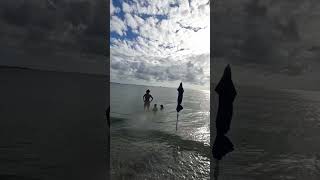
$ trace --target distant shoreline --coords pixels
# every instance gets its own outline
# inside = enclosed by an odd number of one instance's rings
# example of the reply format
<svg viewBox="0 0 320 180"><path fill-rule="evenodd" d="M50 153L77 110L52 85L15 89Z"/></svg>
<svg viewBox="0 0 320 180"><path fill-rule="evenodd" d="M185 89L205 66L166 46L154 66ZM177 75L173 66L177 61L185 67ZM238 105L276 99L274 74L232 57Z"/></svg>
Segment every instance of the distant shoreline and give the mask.
<svg viewBox="0 0 320 180"><path fill-rule="evenodd" d="M0 70L14 70L31 71L45 72L62 73L75 74L91 76L102 77L108 77L108 75L100 74L94 74L81 72L67 71L48 70L39 69L35 68L24 67L16 66L0 65Z"/></svg>
<svg viewBox="0 0 320 180"><path fill-rule="evenodd" d="M149 87L162 88L176 89L175 90L177 89L177 87L173 87L161 86L149 85L133 84L122 83L116 82L111 82L110 80L110 84L126 85L139 86ZM185 90L189 90L196 91L200 90L201 91L210 91L210 89L198 89L194 88L194 89L188 87L184 87Z"/></svg>
<svg viewBox="0 0 320 180"><path fill-rule="evenodd" d="M114 84L125 85L131 85L138 86L151 87L155 87L160 88L158 87L163 88L170 88L177 89L174 87L170 87L162 86L148 85L134 84L123 83L115 82L111 82L110 80L110 84ZM183 89L187 89L189 88L185 88Z"/></svg>

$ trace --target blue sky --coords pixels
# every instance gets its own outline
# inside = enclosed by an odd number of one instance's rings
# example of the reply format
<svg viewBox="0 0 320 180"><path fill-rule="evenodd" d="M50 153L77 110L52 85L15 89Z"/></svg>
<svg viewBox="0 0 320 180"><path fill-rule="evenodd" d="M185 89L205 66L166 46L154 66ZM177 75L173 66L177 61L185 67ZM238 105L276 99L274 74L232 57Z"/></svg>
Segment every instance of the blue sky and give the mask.
<svg viewBox="0 0 320 180"><path fill-rule="evenodd" d="M167 86L176 86L180 81L184 82L186 86L195 87L208 88L210 79L210 9L208 0L186 1L173 0L165 1L160 1L133 0L129 1L117 0L110 1L110 45L111 61L110 65L111 71L111 81L115 82Z"/></svg>

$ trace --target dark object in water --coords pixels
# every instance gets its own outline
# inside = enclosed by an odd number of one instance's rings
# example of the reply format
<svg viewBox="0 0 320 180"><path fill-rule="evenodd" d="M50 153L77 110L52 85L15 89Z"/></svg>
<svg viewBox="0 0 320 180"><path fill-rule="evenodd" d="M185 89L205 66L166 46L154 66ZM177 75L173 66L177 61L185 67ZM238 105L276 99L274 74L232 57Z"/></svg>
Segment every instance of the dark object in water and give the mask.
<svg viewBox="0 0 320 180"><path fill-rule="evenodd" d="M161 111L162 109L163 111L164 107L161 103L160 108Z"/></svg>
<svg viewBox="0 0 320 180"><path fill-rule="evenodd" d="M181 105L183 97L184 90L182 86L182 82L181 82L177 90L178 92L177 107L176 106L177 116L176 126L176 130L177 132L178 122L179 112L183 109L182 105Z"/></svg>
<svg viewBox="0 0 320 180"><path fill-rule="evenodd" d="M229 138L224 135L217 135L215 140L212 152L215 159L220 160L228 153L233 151L234 149L232 142L229 139Z"/></svg>
<svg viewBox="0 0 320 180"><path fill-rule="evenodd" d="M110 106L109 106L106 111L106 114L108 127L110 127Z"/></svg>
<svg viewBox="0 0 320 180"><path fill-rule="evenodd" d="M233 83L231 77L231 69L229 65L225 68L223 76L217 86L215 90L218 93L219 97L219 102L217 115L216 120L216 129L217 133L215 141L212 149L213 157L219 160L228 153L233 151L234 150L232 142L224 135L229 131L233 112L233 102L237 94Z"/></svg>
<svg viewBox="0 0 320 180"><path fill-rule="evenodd" d="M179 112L183 109L183 106L179 105L177 105L176 111Z"/></svg>
<svg viewBox="0 0 320 180"><path fill-rule="evenodd" d="M177 106L176 111L179 112L183 109L182 105L181 105L183 97L184 90L182 86L182 82L181 81L180 85L177 90L178 91L178 95Z"/></svg>

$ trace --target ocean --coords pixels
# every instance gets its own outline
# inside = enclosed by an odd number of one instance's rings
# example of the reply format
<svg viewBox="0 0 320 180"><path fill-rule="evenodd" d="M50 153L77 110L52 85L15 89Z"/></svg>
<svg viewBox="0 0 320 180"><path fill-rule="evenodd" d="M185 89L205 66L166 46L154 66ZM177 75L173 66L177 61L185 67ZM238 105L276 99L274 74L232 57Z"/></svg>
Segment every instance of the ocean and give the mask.
<svg viewBox="0 0 320 180"><path fill-rule="evenodd" d="M98 179L105 180L108 175L108 165L106 162L108 152L107 145L107 135L108 131L105 114L108 90L106 82L106 77L102 76L73 73L34 70L14 68L0 68L0 180L79 180Z"/></svg>
<svg viewBox="0 0 320 180"><path fill-rule="evenodd" d="M316 180L320 179L320 103L320 92L314 91L293 90L279 89L270 89L255 87L241 87L236 87L238 91L238 95L234 103L234 115L231 126L231 129L228 135L235 146L235 150L229 154L220 162L219 179L224 180L303 180ZM216 102L212 107L214 115L216 113ZM215 138L215 130L213 127L211 136ZM216 94L213 99L217 100ZM215 164L212 164L213 171ZM210 122L214 123L214 119Z"/></svg>
<svg viewBox="0 0 320 180"><path fill-rule="evenodd" d="M105 179L108 173L108 165L106 161L108 155L107 140L108 129L106 125L105 112L108 90L105 77L84 74L1 68L0 73L0 120L0 179ZM178 130L176 131L176 109L177 88L151 87L111 83L111 148L111 179L209 179L215 164L210 162L211 155L210 142L215 137L214 118L211 119L212 128L210 133L209 107L211 94L207 91L185 89L183 103L184 109L180 112ZM219 180L225 180L316 180L320 179L320 107L320 92L301 90L273 89L237 86L238 95L234 103L234 115L228 136L234 144L235 150L220 160ZM155 98L154 103L163 104L165 109L154 114L143 112L142 96L147 88ZM213 92L211 116L215 117L217 95Z"/></svg>
<svg viewBox="0 0 320 180"><path fill-rule="evenodd" d="M215 137L215 128L214 124L217 105L217 95L213 93L212 116L211 122L212 126L210 137L209 108L209 91L185 90L183 105L185 109L181 112L179 118L178 131L175 131L176 113L175 109L177 92L175 88L148 87L142 86L115 84L111 83L111 179L209 179L214 170L215 162L211 161L211 170L210 161L211 156L210 143ZM235 150L224 157L219 164L219 179L224 180L297 180L320 180L320 138L319 134L320 124L320 92L314 91L279 89L243 86L236 86L238 95L234 103L234 114L230 131L227 135L233 143ZM164 104L165 110L156 114L143 112L142 96L147 88L151 89L151 93L155 98L155 103Z"/></svg>
<svg viewBox="0 0 320 180"><path fill-rule="evenodd" d="M137 85L130 85L111 83L110 87L111 99L111 130L110 128L111 142L110 148L111 156L111 179L178 179L210 179L210 173L210 91L185 89L182 105L184 108L179 114L178 129L176 132L176 124L177 88L153 87L149 87ZM150 89L154 100L151 104L150 111L155 103L159 106L163 104L165 109L156 113L150 112L144 112L142 97L147 89Z"/></svg>

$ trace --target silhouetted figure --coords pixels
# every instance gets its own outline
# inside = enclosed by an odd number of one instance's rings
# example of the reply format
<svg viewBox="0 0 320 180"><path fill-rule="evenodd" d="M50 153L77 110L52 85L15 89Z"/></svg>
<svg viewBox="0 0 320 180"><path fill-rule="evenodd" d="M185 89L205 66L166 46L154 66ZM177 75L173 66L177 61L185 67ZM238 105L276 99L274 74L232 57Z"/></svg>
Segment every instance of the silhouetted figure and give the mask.
<svg viewBox="0 0 320 180"><path fill-rule="evenodd" d="M160 108L161 112L164 108L164 107L161 103Z"/></svg>
<svg viewBox="0 0 320 180"><path fill-rule="evenodd" d="M146 108L148 112L149 111L150 105L151 101L152 103L153 98L151 94L150 95L150 90L149 89L145 92L147 93L143 96L144 105L144 109L146 112Z"/></svg>
<svg viewBox="0 0 320 180"><path fill-rule="evenodd" d="M217 171L214 172L215 177L217 180L218 173L218 168L219 170L218 163L220 159L228 153L233 151L234 150L232 142L225 136L228 131L229 131L230 127L230 125L233 113L233 102L237 94L237 93L234 86L231 75L231 70L230 65L227 65L227 66L224 71L224 73L222 77L215 90L219 96L219 103L217 115L216 120L216 129L217 133L215 141L212 149L213 157L217 160L216 163L216 169Z"/></svg>
<svg viewBox="0 0 320 180"><path fill-rule="evenodd" d="M158 111L157 104L154 104L154 108L151 110L155 113Z"/></svg>

